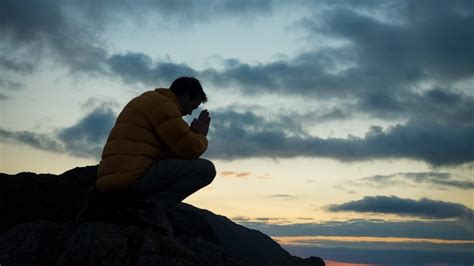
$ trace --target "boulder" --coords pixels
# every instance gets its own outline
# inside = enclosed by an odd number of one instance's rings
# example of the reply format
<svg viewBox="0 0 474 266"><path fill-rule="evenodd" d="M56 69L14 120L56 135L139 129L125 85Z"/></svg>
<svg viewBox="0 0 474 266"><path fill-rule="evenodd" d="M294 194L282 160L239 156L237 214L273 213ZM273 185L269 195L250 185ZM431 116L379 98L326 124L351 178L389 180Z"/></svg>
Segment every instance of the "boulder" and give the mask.
<svg viewBox="0 0 474 266"><path fill-rule="evenodd" d="M0 174L0 210L4 215L0 221L0 263L7 265L226 265L324 265L324 260L314 257L304 259L292 256L268 236L260 232L237 224L225 217L184 203L180 204L168 214L174 233L173 238L162 234L149 227L137 224L114 221L87 220L81 223L75 222L78 214L85 204L94 185L97 166L90 166L70 170L60 175L25 173L14 175Z"/></svg>

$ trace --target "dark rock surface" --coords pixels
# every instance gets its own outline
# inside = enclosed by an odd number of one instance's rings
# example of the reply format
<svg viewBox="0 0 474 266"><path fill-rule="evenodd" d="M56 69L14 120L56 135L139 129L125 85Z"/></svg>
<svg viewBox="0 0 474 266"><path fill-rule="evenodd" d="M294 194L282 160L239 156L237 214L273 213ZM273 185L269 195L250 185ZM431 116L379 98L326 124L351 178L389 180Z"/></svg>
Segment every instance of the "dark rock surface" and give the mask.
<svg viewBox="0 0 474 266"><path fill-rule="evenodd" d="M236 224L227 218L188 204L181 204L168 214L175 234L171 238L156 232L151 228L138 225L110 222L88 221L81 224L76 223L76 217L86 202L90 189L94 185L97 166L75 168L60 175L25 173L14 175L0 174L0 210L3 215L0 221L0 265L7 265L324 265L323 260L314 257L303 259L290 255L268 236L258 231Z"/></svg>

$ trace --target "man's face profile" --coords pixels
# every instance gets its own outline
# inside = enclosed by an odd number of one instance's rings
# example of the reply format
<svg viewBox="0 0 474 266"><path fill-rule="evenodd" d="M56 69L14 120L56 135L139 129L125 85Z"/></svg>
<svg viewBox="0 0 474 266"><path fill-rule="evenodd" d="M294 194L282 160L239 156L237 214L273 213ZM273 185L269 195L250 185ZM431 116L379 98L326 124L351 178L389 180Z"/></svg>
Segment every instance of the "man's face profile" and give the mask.
<svg viewBox="0 0 474 266"><path fill-rule="evenodd" d="M181 105L182 103L183 112L182 116L187 115L191 115L193 110L197 109L201 103L202 101L202 96L199 95L192 99L189 93L185 93L182 98Z"/></svg>

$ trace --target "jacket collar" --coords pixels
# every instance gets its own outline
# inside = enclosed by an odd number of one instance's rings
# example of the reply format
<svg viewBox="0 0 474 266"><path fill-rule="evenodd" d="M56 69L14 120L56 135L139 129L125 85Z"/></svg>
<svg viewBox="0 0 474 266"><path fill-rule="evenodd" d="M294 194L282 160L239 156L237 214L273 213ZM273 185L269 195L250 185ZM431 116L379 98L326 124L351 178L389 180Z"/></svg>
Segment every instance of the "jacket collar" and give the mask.
<svg viewBox="0 0 474 266"><path fill-rule="evenodd" d="M171 89L160 88L156 88L155 91L156 92L157 92L172 100L178 107L181 113L183 113L183 109L176 96L173 91L169 90Z"/></svg>

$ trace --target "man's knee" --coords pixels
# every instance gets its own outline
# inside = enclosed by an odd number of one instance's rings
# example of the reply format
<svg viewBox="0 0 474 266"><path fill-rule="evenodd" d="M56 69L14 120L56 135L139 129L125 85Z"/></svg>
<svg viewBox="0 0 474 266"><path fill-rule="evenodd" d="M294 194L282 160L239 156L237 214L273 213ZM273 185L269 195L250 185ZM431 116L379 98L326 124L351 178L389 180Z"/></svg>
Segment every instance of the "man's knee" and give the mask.
<svg viewBox="0 0 474 266"><path fill-rule="evenodd" d="M206 184L210 184L212 182L216 175L216 170L214 164L210 161L206 159L199 159L200 163L200 172L202 173L201 176L204 180L203 180Z"/></svg>

